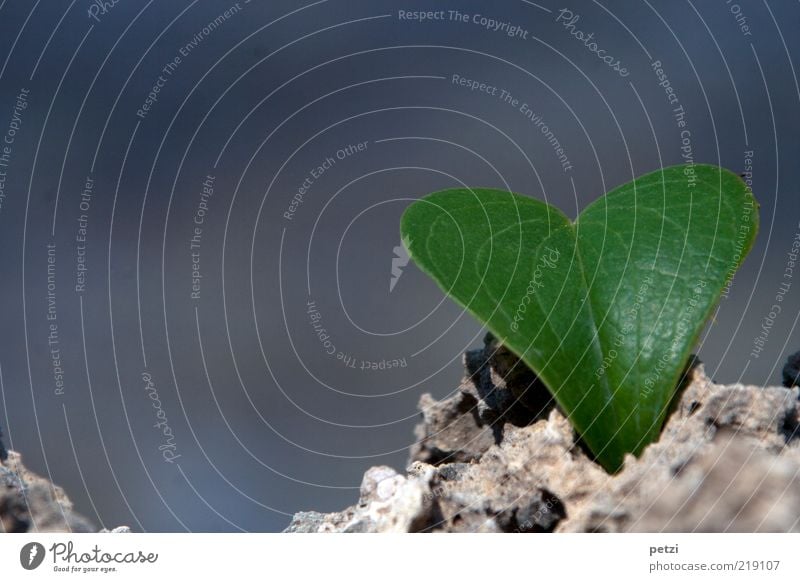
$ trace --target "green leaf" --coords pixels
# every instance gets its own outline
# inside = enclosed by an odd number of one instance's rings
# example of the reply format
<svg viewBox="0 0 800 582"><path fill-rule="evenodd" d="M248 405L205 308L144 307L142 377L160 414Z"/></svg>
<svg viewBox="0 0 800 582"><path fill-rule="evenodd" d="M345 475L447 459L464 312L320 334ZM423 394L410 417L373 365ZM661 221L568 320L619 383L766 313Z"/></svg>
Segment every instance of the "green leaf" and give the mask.
<svg viewBox="0 0 800 582"><path fill-rule="evenodd" d="M560 210L540 201L514 193L487 189L451 189L431 194L409 206L401 219L401 235L412 258L447 294L473 314L542 379L598 461L609 471L619 470L626 452L636 454L658 437L677 384L692 349L725 286L753 244L758 226L758 205L741 178L724 169L704 165L681 165L650 173L613 190L586 208L573 224Z"/></svg>

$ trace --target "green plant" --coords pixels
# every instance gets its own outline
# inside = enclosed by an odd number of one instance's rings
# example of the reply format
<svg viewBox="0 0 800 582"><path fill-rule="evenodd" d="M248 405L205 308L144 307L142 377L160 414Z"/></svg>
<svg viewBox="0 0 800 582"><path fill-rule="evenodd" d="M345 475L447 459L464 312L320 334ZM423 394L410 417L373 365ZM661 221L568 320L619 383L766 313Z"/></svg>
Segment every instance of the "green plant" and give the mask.
<svg viewBox="0 0 800 582"><path fill-rule="evenodd" d="M560 210L543 202L506 191L486 189L458 189L436 192L408 206L401 220L401 235L411 257L446 293L475 316L542 379L598 461L609 471L619 470L626 453L639 454L645 446L657 438L689 355L726 284L752 246L758 227L758 206L746 184L737 175L715 166L684 165L658 170L617 188L588 206L573 224Z"/></svg>

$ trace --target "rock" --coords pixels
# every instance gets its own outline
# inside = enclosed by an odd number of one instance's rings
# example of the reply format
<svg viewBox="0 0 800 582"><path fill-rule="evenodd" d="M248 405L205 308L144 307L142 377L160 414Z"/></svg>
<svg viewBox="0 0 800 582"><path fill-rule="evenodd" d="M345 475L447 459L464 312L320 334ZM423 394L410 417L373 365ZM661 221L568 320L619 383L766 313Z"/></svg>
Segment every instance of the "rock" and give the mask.
<svg viewBox="0 0 800 582"><path fill-rule="evenodd" d="M11 450L7 458L0 466L0 531L8 533L41 532L92 532L97 530L87 520L73 511L72 504L62 489L43 478L28 471L22 464L21 455Z"/></svg>
<svg viewBox="0 0 800 582"><path fill-rule="evenodd" d="M478 399L471 393L459 390L454 396L444 402L437 402L428 394L423 394L420 400L419 407L422 412L423 420L415 429L415 436L418 440L411 448L411 459L436 465L444 463L470 462L479 458L495 441L491 425L485 424L478 413Z"/></svg>
<svg viewBox="0 0 800 582"><path fill-rule="evenodd" d="M325 514L312 511L307 512L299 512L295 514L290 525L286 528L285 532L290 533L314 533L337 532L344 531L344 525L350 521L350 517L346 512Z"/></svg>
<svg viewBox="0 0 800 582"><path fill-rule="evenodd" d="M800 385L800 350L788 357L787 361L782 371L783 383L784 387L792 387Z"/></svg>
<svg viewBox="0 0 800 582"><path fill-rule="evenodd" d="M683 486L696 469L704 466L704 457L717 455L715 437L720 433L730 432L738 446L756 445L765 454L776 458L786 450L797 448L794 436L786 432L786 426L792 424L798 413L797 397L798 389L771 388L737 385L725 386L712 383L699 365L695 370L678 406L666 423L659 441L647 447L639 459L629 457L623 470L600 491L591 505L585 505L565 531L622 531L633 527L641 531L640 517L652 504L657 502L666 489ZM675 519L686 519L684 531L693 531L686 508L678 505L671 510ZM662 531L651 519L648 531Z"/></svg>
<svg viewBox="0 0 800 582"><path fill-rule="evenodd" d="M404 476L387 467L375 467L365 473L359 503L337 514L297 513L287 531L580 532L661 531L800 531L800 456L798 388L719 385L708 379L699 361L690 366L659 440L646 448L638 459L629 454L620 472L608 475L581 447L567 419L540 390L545 389L530 371L522 370L513 355L500 349L490 335L484 348L465 354L466 376L454 395L438 403L427 394L421 398L422 422L415 431L420 441L411 448L411 464Z"/></svg>
<svg viewBox="0 0 800 582"><path fill-rule="evenodd" d="M0 462L0 533L68 532L79 533L94 532L98 530L85 518L74 511L72 503L61 487L55 485L45 478L32 473L23 465L21 454L9 450L7 458ZM130 527L120 526L111 530L101 529L101 533L130 533Z"/></svg>
<svg viewBox="0 0 800 582"><path fill-rule="evenodd" d="M486 334L484 348L465 352L464 363L467 374L453 396L439 403L428 394L423 394L418 405L422 413L422 421L415 429L416 442L410 449L410 462L419 461L435 465L476 461L492 445L502 440L505 423L524 427L543 417L556 405L546 388L533 373L491 335Z"/></svg>
<svg viewBox="0 0 800 582"><path fill-rule="evenodd" d="M131 533L130 527L126 526L119 526L109 530L106 528L101 529L98 533Z"/></svg>
<svg viewBox="0 0 800 582"><path fill-rule="evenodd" d="M435 513L432 509L432 496L429 485L433 471L432 466L419 463L414 469L414 477L401 476L393 469L383 466L373 467L366 472L362 481L360 498L357 505L342 512L326 514L307 512L296 514L286 532L303 533L341 532L348 533L377 532L412 532L424 530Z"/></svg>
<svg viewBox="0 0 800 582"><path fill-rule="evenodd" d="M800 531L800 478L797 461L785 455L771 455L755 444L735 437L733 431L724 431L723 435L716 438L714 447L685 469L681 479L670 482L628 529L633 531L696 532L779 532Z"/></svg>

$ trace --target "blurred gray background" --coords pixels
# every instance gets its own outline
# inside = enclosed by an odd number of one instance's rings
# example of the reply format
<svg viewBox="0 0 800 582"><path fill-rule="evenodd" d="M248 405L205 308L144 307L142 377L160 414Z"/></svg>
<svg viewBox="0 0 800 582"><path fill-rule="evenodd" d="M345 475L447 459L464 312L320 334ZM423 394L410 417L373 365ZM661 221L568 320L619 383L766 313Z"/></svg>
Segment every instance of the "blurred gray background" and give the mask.
<svg viewBox="0 0 800 582"><path fill-rule="evenodd" d="M279 531L298 510L332 511L354 503L363 470L378 463L404 468L423 391L442 399L458 387L463 350L480 345L483 330L409 263L390 289L400 215L409 202L436 189L463 185L507 188L555 203L572 216L605 191L651 169L684 161L674 107L683 106L693 159L751 173L763 223L757 243L704 336L698 353L716 381L778 384L785 356L799 349L800 282L792 283L757 358L750 353L780 289L798 225L800 98L795 62L800 51L800 7L795 2L570 2L389 2L380 0L116 2L8 0L0 3L0 139L2 202L0 209L1 427L29 467L65 487L80 511L100 526L131 525L136 531ZM519 110L522 103L542 118L570 161L566 171L547 136ZM628 71L624 77L593 54L591 41ZM672 105L653 68L658 61L679 101ZM454 75L498 88L481 92L453 82ZM412 11L436 11L440 19L416 21L406 17ZM595 34L590 42L574 37L576 30ZM519 101L516 106L500 98L503 90Z"/></svg>

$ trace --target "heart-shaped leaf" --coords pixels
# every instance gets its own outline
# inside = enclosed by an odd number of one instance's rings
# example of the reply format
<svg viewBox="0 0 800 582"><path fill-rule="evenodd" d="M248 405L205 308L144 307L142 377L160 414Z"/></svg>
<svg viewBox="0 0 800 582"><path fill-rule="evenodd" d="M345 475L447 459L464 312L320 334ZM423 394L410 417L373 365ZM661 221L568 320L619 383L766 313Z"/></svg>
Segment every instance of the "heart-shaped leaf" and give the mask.
<svg viewBox="0 0 800 582"><path fill-rule="evenodd" d="M684 165L653 172L615 189L586 208L574 224L561 211L538 200L505 191L484 189L455 189L434 193L410 205L401 219L401 235L412 258L444 291L478 318L543 380L597 459L609 472L619 469L626 453L637 454L658 436L683 368L723 289L753 244L758 226L758 205L741 178L716 166Z"/></svg>

